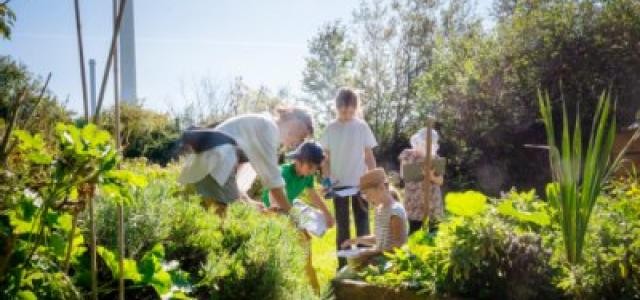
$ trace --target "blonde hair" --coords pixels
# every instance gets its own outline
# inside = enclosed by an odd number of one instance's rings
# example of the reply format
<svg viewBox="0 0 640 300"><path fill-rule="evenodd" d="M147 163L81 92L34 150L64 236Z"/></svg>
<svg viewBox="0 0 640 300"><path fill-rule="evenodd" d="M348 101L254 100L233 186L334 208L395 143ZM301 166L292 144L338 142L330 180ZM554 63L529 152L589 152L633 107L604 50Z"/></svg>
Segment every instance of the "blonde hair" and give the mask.
<svg viewBox="0 0 640 300"><path fill-rule="evenodd" d="M401 200L400 196L398 192L395 188L390 185L389 185L388 189L393 199L398 202L401 202Z"/></svg>

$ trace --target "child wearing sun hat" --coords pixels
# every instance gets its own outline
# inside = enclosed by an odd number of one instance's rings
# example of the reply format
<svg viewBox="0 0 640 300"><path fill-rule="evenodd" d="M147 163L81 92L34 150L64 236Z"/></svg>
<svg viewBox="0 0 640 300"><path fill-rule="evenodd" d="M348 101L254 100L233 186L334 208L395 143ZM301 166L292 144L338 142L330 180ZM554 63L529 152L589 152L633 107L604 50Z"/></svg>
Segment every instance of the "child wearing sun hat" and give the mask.
<svg viewBox="0 0 640 300"><path fill-rule="evenodd" d="M372 248L362 251L360 254L359 260L364 263L373 257L383 253L403 246L407 242L408 232L407 217L406 212L402 204L393 196L393 192L390 190L385 171L381 168L377 168L368 171L361 177L359 187L366 201L374 207L375 211L375 226L373 235L361 236L354 239L349 239L342 243L341 247L346 248L352 245L360 244L373 246Z"/></svg>

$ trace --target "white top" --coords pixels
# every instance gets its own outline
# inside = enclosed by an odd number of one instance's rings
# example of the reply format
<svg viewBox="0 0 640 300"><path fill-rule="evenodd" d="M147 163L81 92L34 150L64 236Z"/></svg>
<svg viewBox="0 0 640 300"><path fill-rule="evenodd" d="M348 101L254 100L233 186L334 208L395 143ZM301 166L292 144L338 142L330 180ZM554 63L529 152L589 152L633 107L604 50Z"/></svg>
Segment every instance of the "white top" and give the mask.
<svg viewBox="0 0 640 300"><path fill-rule="evenodd" d="M378 144L369 126L361 119L355 118L346 122L342 122L335 120L328 124L320 141L324 148L329 151L330 159L330 173L332 181L339 187L358 186L360 177L366 172L365 155L365 148L375 148Z"/></svg>
<svg viewBox="0 0 640 300"><path fill-rule="evenodd" d="M412 148L419 151L423 154L425 154L426 146L427 139L426 128L421 128L418 132L411 136L410 141ZM432 148L431 146L432 155L437 155L439 147L439 136L436 130L432 129L431 128Z"/></svg>
<svg viewBox="0 0 640 300"><path fill-rule="evenodd" d="M231 118L218 125L215 129L227 134L233 138L246 155L250 163L266 188L270 189L285 186L278 164L279 132L277 125L270 115L266 114L246 114ZM238 163L237 154L232 145L224 145L196 154L190 154L177 181L184 183L195 183L209 174L221 185L225 183Z"/></svg>
<svg viewBox="0 0 640 300"><path fill-rule="evenodd" d="M378 249L387 250L390 248L391 239L390 232L390 226L391 216L396 216L400 218L404 227L404 242L406 243L408 234L407 215L403 205L397 201L393 200L390 206L380 206L375 209L375 229L376 245Z"/></svg>

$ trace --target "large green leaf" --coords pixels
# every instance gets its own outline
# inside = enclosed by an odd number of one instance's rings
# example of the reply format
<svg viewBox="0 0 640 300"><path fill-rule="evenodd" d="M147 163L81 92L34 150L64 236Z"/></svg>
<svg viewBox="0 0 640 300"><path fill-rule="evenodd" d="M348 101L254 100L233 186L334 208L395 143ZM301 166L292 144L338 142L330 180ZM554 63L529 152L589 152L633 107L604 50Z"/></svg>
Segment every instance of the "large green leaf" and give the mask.
<svg viewBox="0 0 640 300"><path fill-rule="evenodd" d="M528 211L521 211L514 208L512 200L507 200L502 202L498 205L497 210L500 214L507 216L512 217L519 221L524 222L528 222L536 224L540 226L548 226L550 223L550 216L546 212L542 211L526 212Z"/></svg>
<svg viewBox="0 0 640 300"><path fill-rule="evenodd" d="M147 179L143 176L127 170L111 170L105 173L105 178L113 179L126 184L136 187L144 187L147 183Z"/></svg>
<svg viewBox="0 0 640 300"><path fill-rule="evenodd" d="M163 269L162 263L164 258L164 248L161 244L157 244L142 257L138 266L138 270L142 276L141 282L151 284L160 296L171 291L172 281L171 275Z"/></svg>
<svg viewBox="0 0 640 300"><path fill-rule="evenodd" d="M468 191L461 193L448 193L445 200L446 206L446 210L451 213L455 215L462 216L471 216L476 215L485 211L487 207L486 203L487 201L487 197L481 193L473 191Z"/></svg>
<svg viewBox="0 0 640 300"><path fill-rule="evenodd" d="M101 246L98 246L97 251L104 261L107 266L111 271L113 277L118 279L119 269L119 263L116 255L111 251ZM141 274L138 271L138 267L136 261L129 259L124 259L124 278L132 280L135 282L140 282L142 278Z"/></svg>
<svg viewBox="0 0 640 300"><path fill-rule="evenodd" d="M17 296L17 299L24 300L36 300L38 299L36 295L33 292L24 290L19 292L18 292L16 296Z"/></svg>

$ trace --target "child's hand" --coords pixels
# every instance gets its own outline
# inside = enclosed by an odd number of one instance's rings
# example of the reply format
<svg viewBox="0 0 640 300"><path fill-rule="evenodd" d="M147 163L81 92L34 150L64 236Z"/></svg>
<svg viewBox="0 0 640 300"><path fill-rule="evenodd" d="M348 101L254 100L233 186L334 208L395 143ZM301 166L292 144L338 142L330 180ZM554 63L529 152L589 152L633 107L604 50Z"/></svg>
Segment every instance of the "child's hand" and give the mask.
<svg viewBox="0 0 640 300"><path fill-rule="evenodd" d="M434 169L431 169L429 173L429 180L433 183L440 186L441 185L443 184L443 179L442 175L437 175Z"/></svg>
<svg viewBox="0 0 640 300"><path fill-rule="evenodd" d="M330 178L329 177L325 177L321 182L322 187L325 189L330 189L332 187L332 183Z"/></svg>
<svg viewBox="0 0 640 300"><path fill-rule="evenodd" d="M341 248L344 249L348 248L355 243L355 239L347 239L349 240L345 240L341 245Z"/></svg>
<svg viewBox="0 0 640 300"><path fill-rule="evenodd" d="M334 219L329 212L325 212L324 215L325 220L327 227L327 229L334 227L335 223L335 221Z"/></svg>

